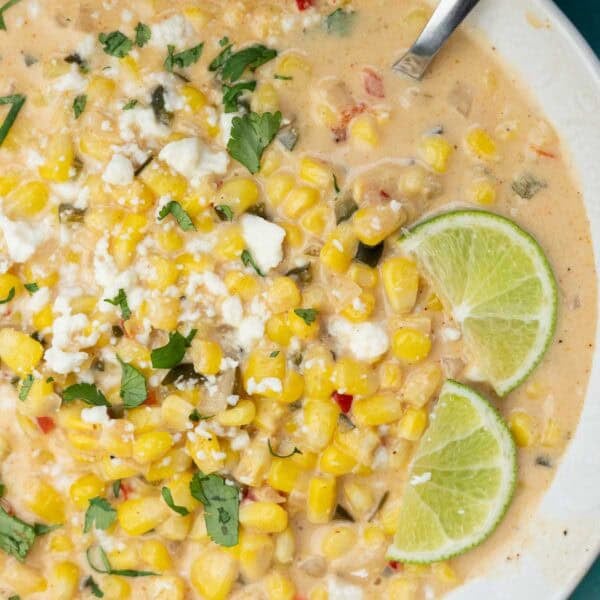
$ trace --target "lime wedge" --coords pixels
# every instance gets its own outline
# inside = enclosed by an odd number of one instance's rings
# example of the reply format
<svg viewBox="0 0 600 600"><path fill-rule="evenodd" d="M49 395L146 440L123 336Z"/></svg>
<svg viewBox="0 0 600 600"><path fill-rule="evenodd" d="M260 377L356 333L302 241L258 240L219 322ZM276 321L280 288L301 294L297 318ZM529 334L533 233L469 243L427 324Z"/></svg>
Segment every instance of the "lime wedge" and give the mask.
<svg viewBox="0 0 600 600"><path fill-rule="evenodd" d="M557 305L557 287L551 268L539 244L528 234L508 219L488 212L472 210L462 210L442 214L416 225L400 243L402 250L415 256L423 273L461 328L469 361L483 379L489 382L500 396L504 396L522 382L540 361L554 334Z"/></svg>
<svg viewBox="0 0 600 600"><path fill-rule="evenodd" d="M454 381L447 381L442 388L439 399L430 417L430 423L417 448L402 501L398 528L393 544L388 551L388 558L402 562L427 563L443 560L462 553L484 541L493 531L503 516L513 495L517 470L515 445L507 426L493 407L483 398L471 389Z"/></svg>

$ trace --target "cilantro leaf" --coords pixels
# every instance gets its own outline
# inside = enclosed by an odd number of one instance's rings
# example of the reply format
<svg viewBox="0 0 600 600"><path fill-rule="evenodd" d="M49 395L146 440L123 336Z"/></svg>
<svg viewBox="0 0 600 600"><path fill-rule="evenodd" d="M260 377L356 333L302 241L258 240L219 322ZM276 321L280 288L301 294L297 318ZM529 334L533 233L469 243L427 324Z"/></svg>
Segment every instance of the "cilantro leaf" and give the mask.
<svg viewBox="0 0 600 600"><path fill-rule="evenodd" d="M84 588L90 588L91 592L95 597L100 598L104 598L104 593L92 577L88 576L86 580L85 580L83 584Z"/></svg>
<svg viewBox="0 0 600 600"><path fill-rule="evenodd" d="M122 110L127 111L127 110L131 110L138 104L138 100L136 99L130 99L122 108Z"/></svg>
<svg viewBox="0 0 600 600"><path fill-rule="evenodd" d="M149 42L152 36L151 30L149 26L140 22L139 21L135 29L135 42L137 46L141 48Z"/></svg>
<svg viewBox="0 0 600 600"><path fill-rule="evenodd" d="M6 298L0 300L0 305L5 304L11 301L15 296L16 291L15 287L11 287Z"/></svg>
<svg viewBox="0 0 600 600"><path fill-rule="evenodd" d="M177 505L175 504L173 499L172 494L169 488L163 485L161 492L163 498L168 506L175 512L182 516L185 516L189 514L189 510L186 507Z"/></svg>
<svg viewBox="0 0 600 600"><path fill-rule="evenodd" d="M114 522L116 520L117 512L106 499L99 497L90 499L88 508L85 514L84 527L83 532L86 533L90 531L94 528L104 530L111 526Z"/></svg>
<svg viewBox="0 0 600 600"><path fill-rule="evenodd" d="M228 485L221 476L214 474L206 475L199 471L194 476L190 483L190 491L192 496L204 504L204 514L208 534L215 543L228 547L237 545L239 536L239 488L234 485Z"/></svg>
<svg viewBox="0 0 600 600"><path fill-rule="evenodd" d="M188 416L189 420L195 423L200 421L202 420L206 420L212 418L212 415L201 415L197 409L195 408Z"/></svg>
<svg viewBox="0 0 600 600"><path fill-rule="evenodd" d="M234 82L240 79L247 68L253 72L259 67L273 59L278 55L277 51L260 44L256 44L232 53L230 45L224 49L216 60L224 54L227 53L227 57L222 57L218 67L210 70L220 70L222 79L224 81ZM229 52L226 52L229 47Z"/></svg>
<svg viewBox="0 0 600 600"><path fill-rule="evenodd" d="M14 516L10 515L0 505L0 549L16 558L20 561L24 560L32 546L36 537L34 527Z"/></svg>
<svg viewBox="0 0 600 600"><path fill-rule="evenodd" d="M177 331L169 334L169 340L166 345L152 350L151 355L151 359L153 368L165 368L170 369L181 362L185 354L186 349L190 346L191 342L196 334L197 330L193 329L186 338Z"/></svg>
<svg viewBox="0 0 600 600"><path fill-rule="evenodd" d="M120 479L113 481L112 487L112 491L113 495L115 498L119 498L121 489L121 479Z"/></svg>
<svg viewBox="0 0 600 600"><path fill-rule="evenodd" d="M8 0L5 4L0 7L0 30L2 30L6 31L7 29L4 19L4 12L22 0Z"/></svg>
<svg viewBox="0 0 600 600"><path fill-rule="evenodd" d="M32 295L40 289L37 283L35 282L31 282L33 283L25 283L24 286L30 295Z"/></svg>
<svg viewBox="0 0 600 600"><path fill-rule="evenodd" d="M244 81L231 85L223 84L222 90L223 92L223 100L224 110L226 113L237 112L238 109L239 99L245 91L254 91L256 87L256 81Z"/></svg>
<svg viewBox="0 0 600 600"><path fill-rule="evenodd" d="M265 275L256 263L250 252L246 248L241 255L241 260L245 266L251 266L259 276L264 277Z"/></svg>
<svg viewBox="0 0 600 600"><path fill-rule="evenodd" d="M214 72L220 71L227 62L231 57L233 53L232 48L232 44L228 44L228 42L225 42L225 46L222 44L220 44L223 49L219 54L209 65L209 71ZM223 40L227 40L227 38L223 38Z"/></svg>
<svg viewBox="0 0 600 600"><path fill-rule="evenodd" d="M173 72L174 68L186 68L197 62L201 56L204 45L205 44L201 43L193 47L178 53L175 53L175 46L171 45L167 45L168 54L164 62L165 69L170 72Z"/></svg>
<svg viewBox="0 0 600 600"><path fill-rule="evenodd" d="M196 230L195 225L187 213L177 201L170 201L160 209L158 216L158 220L161 221L171 213L177 221L182 230L185 231Z"/></svg>
<svg viewBox="0 0 600 600"><path fill-rule="evenodd" d="M273 449L270 438L268 441L268 448L271 455L275 457L282 458L288 458L296 454L298 454L302 455L302 451L299 448L295 447L294 448L291 452L285 455L279 454L273 450Z"/></svg>
<svg viewBox="0 0 600 600"><path fill-rule="evenodd" d="M34 382L34 377L30 374L24 378L20 388L18 396L20 401L25 401L29 393Z"/></svg>
<svg viewBox="0 0 600 600"><path fill-rule="evenodd" d="M106 553L101 546L90 546L86 552L86 556L89 566L95 571L99 573L113 575L128 577L137 577L156 576L159 574L154 572L129 569L113 569Z"/></svg>
<svg viewBox="0 0 600 600"><path fill-rule="evenodd" d="M279 349L274 351L269 354L270 359L271 358L276 358L280 353Z"/></svg>
<svg viewBox="0 0 600 600"><path fill-rule="evenodd" d="M341 8L338 8L326 17L325 22L325 28L327 33L341 37L349 35L354 25L356 14L354 11L346 11Z"/></svg>
<svg viewBox="0 0 600 600"><path fill-rule="evenodd" d="M117 357L122 367L122 373L120 393L125 408L134 408L142 404L146 399L148 395L146 381L144 375L137 369L131 365L122 361L118 355Z"/></svg>
<svg viewBox="0 0 600 600"><path fill-rule="evenodd" d="M233 210L227 205L215 205L214 209L221 221L233 221L234 215Z"/></svg>
<svg viewBox="0 0 600 600"><path fill-rule="evenodd" d="M26 97L20 94L16 94L14 95L0 97L0 105L5 105L9 104L12 105L0 129L0 146L2 145L7 136L19 113L23 107L26 101ZM0 23L2 22L0 12Z"/></svg>
<svg viewBox="0 0 600 600"><path fill-rule="evenodd" d="M95 385L87 383L78 383L67 387L63 392L63 402L71 402L77 400L81 400L90 405L95 406L105 406L110 407L110 404L104 395Z"/></svg>
<svg viewBox="0 0 600 600"><path fill-rule="evenodd" d="M60 524L51 525L47 525L39 523L35 523L33 526L34 532L37 536L41 536L51 532L63 526Z"/></svg>
<svg viewBox="0 0 600 600"><path fill-rule="evenodd" d="M252 112L239 117L235 117L232 124L231 137L227 146L230 156L245 166L253 174L260 170L260 160L265 149L272 141L280 128L282 116L280 112L259 114Z"/></svg>
<svg viewBox="0 0 600 600"><path fill-rule="evenodd" d="M294 309L294 313L301 318L302 318L307 325L310 325L315 322L318 312L316 309L311 308L307 309L298 308Z"/></svg>
<svg viewBox="0 0 600 600"><path fill-rule="evenodd" d="M99 34L98 38L103 47L104 52L109 55L114 56L118 58L122 58L128 55L133 46L133 42L120 31L114 31L108 34L102 33Z"/></svg>
<svg viewBox="0 0 600 600"><path fill-rule="evenodd" d="M129 307L125 290L122 288L120 288L117 295L112 299L105 299L104 301L120 308L123 320L128 320L131 316L131 311Z"/></svg>
<svg viewBox="0 0 600 600"><path fill-rule="evenodd" d="M75 119L78 119L84 111L87 103L87 95L79 95L75 97L73 104L73 111Z"/></svg>

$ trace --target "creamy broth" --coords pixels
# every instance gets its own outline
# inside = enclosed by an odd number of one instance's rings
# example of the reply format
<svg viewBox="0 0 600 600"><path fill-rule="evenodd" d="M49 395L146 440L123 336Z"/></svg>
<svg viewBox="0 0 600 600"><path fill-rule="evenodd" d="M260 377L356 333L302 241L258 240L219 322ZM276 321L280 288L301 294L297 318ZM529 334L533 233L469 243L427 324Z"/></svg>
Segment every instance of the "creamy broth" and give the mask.
<svg viewBox="0 0 600 600"><path fill-rule="evenodd" d="M295 2L80 1L44 2L24 0L5 12L7 31L0 31L0 97L20 93L28 98L0 149L0 299L16 295L1 306L0 481L6 488L0 505L26 522L62 525L37 539L22 563L0 551L0 597L43 598L93 598L90 575L107 598L312 599L436 598L505 558L505 543L535 511L576 428L590 368L596 322L596 283L588 221L566 150L522 84L504 68L485 38L457 32L419 85L390 72L390 64L411 44L430 12L423 4L387 0L321 1L299 12ZM423 279L407 310L396 311L382 284L382 264L398 254L395 243L401 230L427 215L459 206L483 208L511 218L535 237L547 253L559 286L559 314L555 338L541 364L520 387L501 400L473 377L457 327ZM519 484L507 515L486 543L462 556L433 566L388 565L386 557L412 454L422 431L408 431L406 413L426 419L444 377L465 381L491 399L512 427L519 446ZM191 497L187 485L198 468L242 487L240 544L229 549L208 539L201 502ZM226 152L233 117L248 109L256 113L281 111L286 138L269 143L255 176ZM257 42L278 53L239 79L258 82L233 113L224 113L222 88L209 64L231 42L234 52ZM351 230L361 212L336 225L336 212L349 197L362 209L382 210L373 237L386 228L384 254L376 267L363 267L343 254L364 232ZM359 396L397 394L400 413L376 425L360 425L354 438L331 393ZM150 350L166 345L172 332L190 335L183 359L197 378L163 385L168 368L152 368ZM389 342L394 331L411 325L433 342L430 354L417 365L396 358ZM117 356L146 378L148 397L122 410L121 366ZM107 54L97 36L119 30L134 42L137 23L149 25L151 40L129 46L124 59ZM118 513L114 526L82 532L89 499L104 497ZM110 410L60 398L75 383L94 384L114 407ZM407 404L405 382L426 367L435 381L424 406ZM112 568L158 573L141 578L93 572L85 551L99 545L106 551ZM310 514L310 490L324 480L335 497L323 514ZM177 54L203 43L201 56L174 57L174 75L164 68L169 44ZM342 4L344 14L354 11L345 34L326 18ZM176 514L160 496L165 486L188 515ZM271 508L257 524L249 512L258 501ZM372 325L353 338L347 329L352 322ZM132 314L127 319L117 295L122 288ZM311 262L311 282L301 267ZM249 210L270 220L241 215Z"/></svg>

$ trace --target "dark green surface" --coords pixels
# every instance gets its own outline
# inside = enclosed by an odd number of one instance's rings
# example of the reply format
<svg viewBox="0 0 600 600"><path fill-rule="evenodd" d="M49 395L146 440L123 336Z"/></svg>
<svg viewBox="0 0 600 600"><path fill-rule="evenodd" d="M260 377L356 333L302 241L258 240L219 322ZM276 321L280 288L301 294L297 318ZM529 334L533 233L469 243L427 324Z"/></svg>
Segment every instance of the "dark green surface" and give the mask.
<svg viewBox="0 0 600 600"><path fill-rule="evenodd" d="M557 4L561 9L572 21L587 40L596 53L600 55L600 0L555 0ZM598 559L588 574L581 583L571 597L571 600L596 600L600 599L600 559Z"/></svg>

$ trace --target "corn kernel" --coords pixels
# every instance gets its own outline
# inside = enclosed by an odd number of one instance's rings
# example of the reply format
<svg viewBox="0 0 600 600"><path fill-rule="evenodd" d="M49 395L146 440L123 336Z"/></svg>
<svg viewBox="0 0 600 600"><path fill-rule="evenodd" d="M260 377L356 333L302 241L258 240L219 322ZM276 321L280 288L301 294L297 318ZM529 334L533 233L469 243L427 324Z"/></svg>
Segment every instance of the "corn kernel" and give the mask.
<svg viewBox="0 0 600 600"><path fill-rule="evenodd" d="M277 91L273 85L269 83L262 83L252 96L251 102L252 110L259 113L269 112L273 113L279 110L279 100Z"/></svg>
<svg viewBox="0 0 600 600"><path fill-rule="evenodd" d="M180 516L171 512L170 516L162 523L156 529L158 535L168 540L180 542L185 540L188 536L193 523L193 515L189 514L185 516Z"/></svg>
<svg viewBox="0 0 600 600"><path fill-rule="evenodd" d="M49 191L48 187L44 182L38 181L31 181L16 188L4 201L5 212L10 218L18 220L31 218L40 213L47 205L49 198Z"/></svg>
<svg viewBox="0 0 600 600"><path fill-rule="evenodd" d="M399 577L395 577L390 579L386 587L386 594L390 599L399 600L413 600L418 597L419 586L416 581L401 576Z"/></svg>
<svg viewBox="0 0 600 600"><path fill-rule="evenodd" d="M132 536L142 535L155 528L167 518L169 517L170 510L160 496L148 496L139 498L125 500L117 509L117 516L119 524L126 533Z"/></svg>
<svg viewBox="0 0 600 600"><path fill-rule="evenodd" d="M353 528L349 526L336 526L326 533L321 544L321 548L324 556L329 560L333 560L342 556L352 549L356 542L357 536Z"/></svg>
<svg viewBox="0 0 600 600"><path fill-rule="evenodd" d="M217 414L216 419L219 424L225 427L239 427L250 424L254 420L256 413L256 408L253 402L247 399L244 399L239 401L236 406L228 409Z"/></svg>
<svg viewBox="0 0 600 600"><path fill-rule="evenodd" d="M191 354L195 369L200 373L207 375L215 375L220 371L220 367L223 356L223 353L219 344L210 340L204 340L196 338L192 341L191 348Z"/></svg>
<svg viewBox="0 0 600 600"><path fill-rule="evenodd" d="M355 212L352 218L352 224L355 236L363 243L369 246L374 246L380 243L384 240L402 225L406 219L406 213L401 209L395 210L392 203L369 206L361 208Z"/></svg>
<svg viewBox="0 0 600 600"><path fill-rule="evenodd" d="M288 323L287 314L280 314L270 317L265 326L266 334L270 340L281 346L288 346L293 335L292 331Z"/></svg>
<svg viewBox="0 0 600 600"><path fill-rule="evenodd" d="M305 384L305 380L302 374L292 369L289 369L286 374L283 384L283 392L277 397L277 401L286 404L290 404L300 399L303 395Z"/></svg>
<svg viewBox="0 0 600 600"><path fill-rule="evenodd" d="M186 194L188 186L187 181L184 177L171 171L167 166L154 160L152 165L142 171L139 177L157 197L168 196L178 202L182 201Z"/></svg>
<svg viewBox="0 0 600 600"><path fill-rule="evenodd" d="M300 291L295 281L290 277L285 277L281 276L274 279L267 291L267 304L273 313L281 313L299 306L301 299Z"/></svg>
<svg viewBox="0 0 600 600"><path fill-rule="evenodd" d="M334 366L331 355L327 349L322 348L307 355L304 368L305 384L305 392L308 397L316 399L328 399L336 388L332 378Z"/></svg>
<svg viewBox="0 0 600 600"><path fill-rule="evenodd" d="M271 565L274 552L274 543L271 537L264 533L247 531L243 529L240 536L239 551L240 566L241 574L245 581L256 581L265 575Z"/></svg>
<svg viewBox="0 0 600 600"><path fill-rule="evenodd" d="M437 390L442 380L442 372L440 366L436 363L430 363L418 367L410 371L402 388L401 395L403 401L416 407L420 408L426 404L430 400Z"/></svg>
<svg viewBox="0 0 600 600"><path fill-rule="evenodd" d="M354 229L347 223L342 223L337 227L323 246L320 253L320 259L324 266L336 272L341 273L347 270L356 252L357 240Z"/></svg>
<svg viewBox="0 0 600 600"><path fill-rule="evenodd" d="M296 588L292 580L279 571L272 571L265 579L265 584L268 600L293 600L295 597Z"/></svg>
<svg viewBox="0 0 600 600"><path fill-rule="evenodd" d="M76 593L78 589L79 577L80 572L76 564L69 562L59 562L53 566L50 577L50 583L51 597L56 600L71 600L76 597Z"/></svg>
<svg viewBox="0 0 600 600"><path fill-rule="evenodd" d="M300 55L293 53L287 53L281 57L277 67L277 73L284 77L297 77L303 75L310 74L311 70L312 70L310 64Z"/></svg>
<svg viewBox="0 0 600 600"><path fill-rule="evenodd" d="M163 424L168 428L177 431L185 430L190 424L189 416L194 411L194 406L183 398L173 394L166 397L163 401L160 408L160 412Z"/></svg>
<svg viewBox="0 0 600 600"><path fill-rule="evenodd" d="M293 529L289 527L287 529L277 535L275 541L275 559L282 564L288 564L292 562L295 551L295 541Z"/></svg>
<svg viewBox="0 0 600 600"><path fill-rule="evenodd" d="M336 499L336 482L335 477L329 476L316 476L310 479L308 488L307 511L307 517L309 522L316 524L321 524L328 523L331 519L335 505Z"/></svg>
<svg viewBox="0 0 600 600"><path fill-rule="evenodd" d="M259 437L255 437L247 448L246 448L233 472L234 477L241 482L247 485L254 486L260 485L269 468L271 458L266 439Z"/></svg>
<svg viewBox="0 0 600 600"><path fill-rule="evenodd" d="M180 92L189 108L194 112L196 112L203 108L207 105L208 101L204 93L193 86L189 85L186 85L181 88Z"/></svg>
<svg viewBox="0 0 600 600"><path fill-rule="evenodd" d="M170 450L173 445L173 440L170 434L166 432L150 432L137 435L133 445L133 457L138 463L145 464L155 461L162 457Z"/></svg>
<svg viewBox="0 0 600 600"><path fill-rule="evenodd" d="M488 179L480 179L473 182L469 190L472 201L477 204L485 206L489 206L494 204L496 200L496 190L493 184Z"/></svg>
<svg viewBox="0 0 600 600"><path fill-rule="evenodd" d="M69 492L71 498L78 509L83 510L87 508L90 499L103 495L105 484L100 478L95 475L90 473L79 478L71 485Z"/></svg>
<svg viewBox="0 0 600 600"><path fill-rule="evenodd" d="M165 331L172 331L176 329L178 323L180 311L180 299L166 296L161 296L156 298L150 298L147 302L147 316L152 326L156 329L161 329Z"/></svg>
<svg viewBox="0 0 600 600"><path fill-rule="evenodd" d="M239 295L242 300L251 301L260 291L260 287L254 276L247 274L242 271L228 271L224 277L224 281L231 295Z"/></svg>
<svg viewBox="0 0 600 600"><path fill-rule="evenodd" d="M305 402L303 409L304 415L304 425L308 433L306 442L308 447L312 450L317 451L321 450L329 444L333 436L340 411L338 405L329 400L316 400L310 399Z"/></svg>
<svg viewBox="0 0 600 600"><path fill-rule="evenodd" d="M413 308L416 301L419 285L419 278L416 263L412 260L401 257L394 257L386 260L382 266L382 277L387 298L394 311L401 313L409 313Z"/></svg>
<svg viewBox="0 0 600 600"><path fill-rule="evenodd" d="M297 485L299 479L303 471L301 467L292 461L286 458L280 458L274 457L272 461L267 480L270 486L275 489L287 493L291 493Z"/></svg>
<svg viewBox="0 0 600 600"><path fill-rule="evenodd" d="M358 285L362 288L366 288L370 289L375 287L378 281L378 274L377 270L364 264L355 262L348 268L347 276Z"/></svg>
<svg viewBox="0 0 600 600"><path fill-rule="evenodd" d="M75 157L72 141L68 133L51 137L50 142L46 150L47 159L39 168L40 175L46 179L59 183L67 181L72 175L71 170L73 166Z"/></svg>
<svg viewBox="0 0 600 600"><path fill-rule="evenodd" d="M469 148L475 156L481 159L488 159L493 158L496 154L496 144L489 134L484 129L478 128L474 128L467 134L466 141Z"/></svg>
<svg viewBox="0 0 600 600"><path fill-rule="evenodd" d="M409 364L420 362L428 356L431 349L431 340L428 335L414 328L406 327L400 329L394 333L392 341L392 350L397 357Z"/></svg>
<svg viewBox="0 0 600 600"><path fill-rule="evenodd" d="M257 184L253 179L245 177L239 177L224 182L220 189L216 203L218 205L223 205L227 206L238 216L246 212L249 208L257 203L259 196L259 190Z"/></svg>
<svg viewBox="0 0 600 600"><path fill-rule="evenodd" d="M421 437L427 425L428 419L427 411L422 408L418 408L409 407L398 424L398 433L403 438L410 441L416 441Z"/></svg>
<svg viewBox="0 0 600 600"><path fill-rule="evenodd" d="M425 195L426 181L427 174L423 167L414 164L413 166L407 167L398 180L398 189L400 193L411 198L413 198Z"/></svg>
<svg viewBox="0 0 600 600"><path fill-rule="evenodd" d="M150 289L164 291L169 287L176 283L179 276L179 271L176 264L172 261L159 256L152 256L148 258L148 270L145 279L147 284Z"/></svg>
<svg viewBox="0 0 600 600"><path fill-rule="evenodd" d="M301 340L306 340L315 338L317 336L319 329L319 319L317 318L309 324L306 322L305 318L295 311L299 309L289 310L287 314L288 320L288 325L293 335Z"/></svg>
<svg viewBox="0 0 600 600"><path fill-rule="evenodd" d="M509 426L516 444L520 447L530 447L535 441L535 424L533 418L525 412L518 411L511 414L509 418Z"/></svg>
<svg viewBox="0 0 600 600"><path fill-rule="evenodd" d="M24 376L32 372L39 362L44 352L43 346L38 342L25 333L11 328L0 329L0 359L13 371L20 376Z"/></svg>
<svg viewBox="0 0 600 600"><path fill-rule="evenodd" d="M353 322L362 322L368 319L372 314L375 308L375 297L373 293L369 292L362 292L359 296L355 297L348 305L343 308L341 314L347 319Z"/></svg>
<svg viewBox="0 0 600 600"><path fill-rule="evenodd" d="M266 533L279 533L286 529L288 522L288 516L286 511L280 506L272 502L251 502L241 506L239 515L240 523L247 528Z"/></svg>
<svg viewBox="0 0 600 600"><path fill-rule="evenodd" d="M194 462L200 470L207 474L213 473L223 467L225 455L223 453L217 436L213 434L210 438L195 436L191 439L188 437L186 444L186 449Z"/></svg>
<svg viewBox="0 0 600 600"><path fill-rule="evenodd" d="M300 178L304 181L318 188L325 190L332 186L333 182L333 172L331 168L321 161L311 157L305 156L300 160L299 172Z"/></svg>
<svg viewBox="0 0 600 600"><path fill-rule="evenodd" d="M374 502L374 498L373 493L369 485L359 483L351 479L344 482L344 494L354 514L363 515L373 508Z"/></svg>
<svg viewBox="0 0 600 600"><path fill-rule="evenodd" d="M354 141L373 147L377 146L379 141L379 137L376 120L371 114L362 114L353 119L349 126L349 132L350 138Z"/></svg>
<svg viewBox="0 0 600 600"><path fill-rule="evenodd" d="M64 523L65 517L65 508L64 501L60 493L47 483L38 480L33 487L27 499L27 504L30 510L49 524L60 524Z"/></svg>
<svg viewBox="0 0 600 600"><path fill-rule="evenodd" d="M319 470L323 472L338 476L344 475L352 472L357 464L354 459L346 454L335 445L331 443L321 454L319 462Z"/></svg>
<svg viewBox="0 0 600 600"><path fill-rule="evenodd" d="M269 177L266 182L265 187L266 195L270 203L274 206L278 206L283 203L289 193L295 184L295 179L293 175L285 172L277 172Z"/></svg>
<svg viewBox="0 0 600 600"><path fill-rule="evenodd" d="M444 173L447 171L449 159L452 153L452 147L444 137L437 135L433 135L423 139L420 143L418 149L419 155L423 161L433 169L437 173Z"/></svg>
<svg viewBox="0 0 600 600"><path fill-rule="evenodd" d="M243 376L244 388L249 394L253 394L257 393L262 396L269 398L276 398L282 392L282 381L285 375L286 368L285 359L285 355L281 353L274 355L268 351L260 349L255 349L250 354L243 371ZM261 386L262 381L267 383ZM278 385L274 384L278 381Z"/></svg>
<svg viewBox="0 0 600 600"><path fill-rule="evenodd" d="M355 395L366 396L374 393L377 383L375 375L369 364L367 364L348 357L343 357L338 360L335 366L333 374L333 381L336 389L346 394Z"/></svg>
<svg viewBox="0 0 600 600"><path fill-rule="evenodd" d="M238 568L236 559L223 550L217 549L202 550L202 552L192 565L191 570L191 581L196 591L208 600L225 600L228 596L238 576Z"/></svg>
<svg viewBox="0 0 600 600"><path fill-rule="evenodd" d="M10 561L5 564L1 572L2 581L3 587L13 590L24 597L26 597L37 592L44 592L47 588L47 581L38 570L27 566L16 561Z"/></svg>
<svg viewBox="0 0 600 600"><path fill-rule="evenodd" d="M352 413L355 418L357 423L361 426L377 426L393 422L397 420L401 417L403 412L400 400L394 393L382 393L375 396L356 400L352 406Z"/></svg>
<svg viewBox="0 0 600 600"><path fill-rule="evenodd" d="M158 571L166 571L172 568L173 565L171 557L165 545L158 540L145 540L140 547L140 556L145 563L152 569Z"/></svg>
<svg viewBox="0 0 600 600"><path fill-rule="evenodd" d="M215 247L215 251L218 257L226 261L231 261L239 259L246 246L246 244L240 229L237 225L232 225L228 227L221 227L219 233L217 243Z"/></svg>
<svg viewBox="0 0 600 600"><path fill-rule="evenodd" d="M293 188L288 194L283 205L283 211L286 216L291 219L296 219L314 205L317 204L320 198L320 194L318 190L312 187L304 185L301 185Z"/></svg>
<svg viewBox="0 0 600 600"><path fill-rule="evenodd" d="M455 571L447 562L443 561L444 562L436 562L431 565L432 573L442 582L446 584L455 584L459 581Z"/></svg>
<svg viewBox="0 0 600 600"><path fill-rule="evenodd" d="M49 543L49 547L52 552L56 553L69 552L73 550L74 546L69 536L61 534L54 534L51 538Z"/></svg>
<svg viewBox="0 0 600 600"><path fill-rule="evenodd" d="M124 578L115 576L109 576L104 578L102 585L102 590L104 593L104 600L128 600L131 595L131 588L128 582Z"/></svg>

